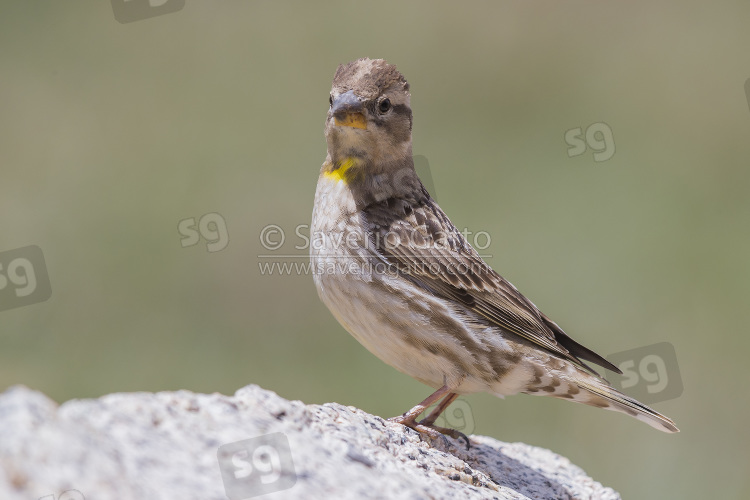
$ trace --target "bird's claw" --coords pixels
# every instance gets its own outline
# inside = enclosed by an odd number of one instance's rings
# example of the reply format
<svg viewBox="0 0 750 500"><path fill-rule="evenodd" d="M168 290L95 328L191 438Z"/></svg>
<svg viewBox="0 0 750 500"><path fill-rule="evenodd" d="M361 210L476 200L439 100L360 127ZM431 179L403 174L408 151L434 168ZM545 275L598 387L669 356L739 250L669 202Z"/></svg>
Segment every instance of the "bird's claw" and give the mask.
<svg viewBox="0 0 750 500"><path fill-rule="evenodd" d="M468 437L464 434L457 430L435 425L432 423L425 423L426 419L420 422L416 421L416 419L405 415L389 418L387 421L400 424L410 428L433 439L437 439L441 435L449 436L457 440L464 439L468 451L470 448L470 442Z"/></svg>

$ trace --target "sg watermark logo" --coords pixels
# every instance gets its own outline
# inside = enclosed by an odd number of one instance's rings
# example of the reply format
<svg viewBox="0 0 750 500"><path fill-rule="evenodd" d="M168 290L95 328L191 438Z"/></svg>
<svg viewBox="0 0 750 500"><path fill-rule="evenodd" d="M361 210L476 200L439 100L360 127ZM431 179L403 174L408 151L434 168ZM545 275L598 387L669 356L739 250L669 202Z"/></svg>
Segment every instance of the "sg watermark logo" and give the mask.
<svg viewBox="0 0 750 500"><path fill-rule="evenodd" d="M0 253L0 311L28 305L45 301L51 297L51 287L42 250L36 244Z"/></svg>
<svg viewBox="0 0 750 500"><path fill-rule="evenodd" d="M465 399L459 398L454 401L436 420L434 424L441 427L445 427L457 430L464 434L469 435L473 433L475 429L475 422L472 410L469 404ZM428 409L424 412L428 414L436 405Z"/></svg>
<svg viewBox="0 0 750 500"><path fill-rule="evenodd" d="M206 246L208 252L217 252L223 250L229 244L229 237L225 220L220 214L215 212L202 215L198 221L194 218L187 218L178 222L178 231L182 237L181 244L182 248L197 245L202 237L207 241Z"/></svg>
<svg viewBox="0 0 750 500"><path fill-rule="evenodd" d="M675 350L671 343L663 342L611 355L606 358L623 371L623 375L613 374L608 378L614 387L634 397L645 404L651 404L677 398L683 393L683 386Z"/></svg>
<svg viewBox="0 0 750 500"><path fill-rule="evenodd" d="M176 12L182 9L185 4L185 0L111 0L114 16L117 21L124 24L166 14Z"/></svg>
<svg viewBox="0 0 750 500"><path fill-rule="evenodd" d="M77 490L73 489L64 491L57 497L53 494L47 495L39 498L38 500L85 500L84 494Z"/></svg>
<svg viewBox="0 0 750 500"><path fill-rule="evenodd" d="M218 461L226 494L230 500L240 500L292 488L297 480L288 439L285 434L278 432L223 445L217 450Z"/></svg>
<svg viewBox="0 0 750 500"><path fill-rule="evenodd" d="M584 154L589 147L594 151L593 156L595 162L601 162L610 159L615 153L615 144L611 128L605 122L598 122L590 125L586 128L585 133L581 127L574 128L565 132L565 142L570 146L568 149L568 156L572 158Z"/></svg>

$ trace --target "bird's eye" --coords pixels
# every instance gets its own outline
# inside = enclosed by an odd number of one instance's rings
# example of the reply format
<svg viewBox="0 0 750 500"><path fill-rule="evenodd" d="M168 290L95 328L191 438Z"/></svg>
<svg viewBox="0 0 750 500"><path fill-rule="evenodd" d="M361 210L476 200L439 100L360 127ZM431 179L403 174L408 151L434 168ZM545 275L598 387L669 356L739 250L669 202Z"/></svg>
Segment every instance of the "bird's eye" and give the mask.
<svg viewBox="0 0 750 500"><path fill-rule="evenodd" d="M332 108L333 100L332 94L330 95L329 96L329 106L331 106Z"/></svg>
<svg viewBox="0 0 750 500"><path fill-rule="evenodd" d="M378 103L378 108L381 113L385 113L389 111L391 108L391 104L390 99L386 98L382 100Z"/></svg>

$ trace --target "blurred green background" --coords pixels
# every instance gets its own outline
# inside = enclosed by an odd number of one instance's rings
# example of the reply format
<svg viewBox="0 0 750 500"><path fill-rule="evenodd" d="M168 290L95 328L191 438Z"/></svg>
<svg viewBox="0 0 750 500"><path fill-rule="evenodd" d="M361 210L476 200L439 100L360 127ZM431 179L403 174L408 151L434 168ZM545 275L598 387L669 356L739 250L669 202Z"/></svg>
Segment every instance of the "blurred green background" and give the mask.
<svg viewBox="0 0 750 500"><path fill-rule="evenodd" d="M325 154L323 127L331 79L338 64L363 56L384 58L398 66L412 85L414 153L427 157L439 203L459 227L491 234L488 261L576 339L605 355L662 342L675 346L684 388L682 397L653 405L676 421L683 433L668 436L626 416L548 398L467 396L476 433L542 446L566 456L626 498L750 498L747 374L750 233L750 111L743 86L750 75L749 2L466 2L292 2L272 1L189 2L178 12L127 24L116 23L110 2L34 2L15 0L0 5L0 252L36 244L43 250L52 288L50 300L0 312L0 389L20 382L61 401L121 391L188 390L229 394L251 382L306 403L340 402L383 416L399 415L432 391L379 361L350 337L320 303L310 275L261 275L259 264L271 261L259 238L264 227L277 224L288 236L278 254L306 255L294 228L309 224L317 175ZM604 121L612 130L617 153L607 161L595 162L591 150L570 159L564 132ZM215 211L226 221L230 245L210 253L204 240L183 249L177 223Z"/></svg>

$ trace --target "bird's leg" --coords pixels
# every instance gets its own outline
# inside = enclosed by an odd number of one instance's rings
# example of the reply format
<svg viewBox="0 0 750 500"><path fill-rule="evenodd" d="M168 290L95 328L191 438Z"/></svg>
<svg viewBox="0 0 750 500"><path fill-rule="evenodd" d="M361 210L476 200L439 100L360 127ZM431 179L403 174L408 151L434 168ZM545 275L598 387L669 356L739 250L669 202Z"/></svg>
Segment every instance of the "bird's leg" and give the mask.
<svg viewBox="0 0 750 500"><path fill-rule="evenodd" d="M427 425L429 426L433 425L436 420L459 395L455 393L451 393L446 396L443 399L439 404L426 418L422 419L419 423L423 425Z"/></svg>
<svg viewBox="0 0 750 500"><path fill-rule="evenodd" d="M462 439L466 442L467 450L470 448L470 441L466 435L457 430L434 425L434 423L437 419L458 396L456 393L449 393L426 418L419 422L419 425L431 428L443 434L448 435L456 439Z"/></svg>
<svg viewBox="0 0 750 500"><path fill-rule="evenodd" d="M443 386L420 403L402 415L388 419L391 422L398 423L411 428L420 433L426 434L434 439L438 437L439 433L451 436L455 439L464 439L469 447L469 438L459 431L434 425L434 422L437 418L458 395L449 391L448 386ZM416 418L435 402L442 398L445 398L440 403L422 422L417 422Z"/></svg>
<svg viewBox="0 0 750 500"><path fill-rule="evenodd" d="M392 422L397 423L413 428L417 425L416 418L436 401L450 393L448 386L443 386L414 407L400 416L389 418L388 420Z"/></svg>

